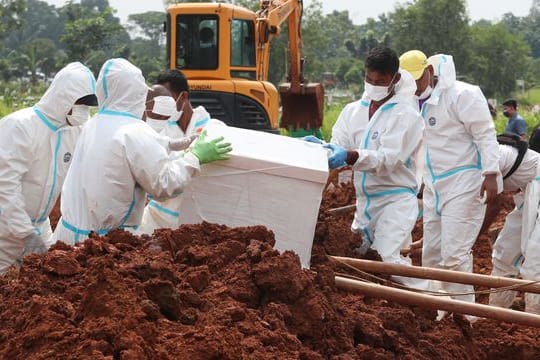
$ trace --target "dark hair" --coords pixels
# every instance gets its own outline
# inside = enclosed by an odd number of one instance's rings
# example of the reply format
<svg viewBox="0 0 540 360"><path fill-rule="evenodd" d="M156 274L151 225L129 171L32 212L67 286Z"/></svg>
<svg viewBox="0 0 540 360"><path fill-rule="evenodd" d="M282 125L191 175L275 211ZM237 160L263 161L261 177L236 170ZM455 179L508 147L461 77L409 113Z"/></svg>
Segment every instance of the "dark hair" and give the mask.
<svg viewBox="0 0 540 360"><path fill-rule="evenodd" d="M510 106L514 108L515 109L517 109L517 101L513 99L508 99L503 102L503 105L508 106Z"/></svg>
<svg viewBox="0 0 540 360"><path fill-rule="evenodd" d="M90 94L82 97L76 100L75 104L81 105L96 106L98 105L98 101L96 95L92 94Z"/></svg>
<svg viewBox="0 0 540 360"><path fill-rule="evenodd" d="M157 79L157 84L163 85L169 83L171 90L176 93L180 93L185 91L189 93L189 88L187 80L184 74L180 70L174 69L168 69L160 74Z"/></svg>
<svg viewBox="0 0 540 360"><path fill-rule="evenodd" d="M394 75L399 69L399 59L396 52L388 47L379 46L372 49L368 54L365 63L366 68L383 74L387 74Z"/></svg>

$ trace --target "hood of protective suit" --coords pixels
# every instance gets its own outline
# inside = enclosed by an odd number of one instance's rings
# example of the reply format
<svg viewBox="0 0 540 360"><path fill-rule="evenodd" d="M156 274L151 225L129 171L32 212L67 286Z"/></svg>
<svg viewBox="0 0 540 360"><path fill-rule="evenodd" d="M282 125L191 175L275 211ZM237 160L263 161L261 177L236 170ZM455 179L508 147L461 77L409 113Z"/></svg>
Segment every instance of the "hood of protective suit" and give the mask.
<svg viewBox="0 0 540 360"><path fill-rule="evenodd" d="M78 99L85 96L95 94L96 86L95 78L91 71L85 66L79 62L74 62L69 64L59 71L54 78L51 84L36 106L40 112L44 114L50 122L57 127L61 127L67 125L66 116Z"/></svg>
<svg viewBox="0 0 540 360"><path fill-rule="evenodd" d="M414 95L416 91L416 83L411 74L406 71L402 69L397 70L401 75L400 79L395 86L395 95L399 100L403 99L404 100L412 100ZM362 96L362 100L371 100L365 91Z"/></svg>
<svg viewBox="0 0 540 360"><path fill-rule="evenodd" d="M108 111L128 113L137 117L141 118L145 109L145 102L148 89L143 76L141 70L126 60L121 58L115 58L105 62L100 71L97 82L96 95L99 103L100 111Z"/></svg>
<svg viewBox="0 0 540 360"><path fill-rule="evenodd" d="M401 79L396 85L395 89L395 93L397 97L409 100L411 99L415 93L417 88L416 83L414 79L410 73L402 69L399 69L399 73L401 74Z"/></svg>
<svg viewBox="0 0 540 360"><path fill-rule="evenodd" d="M456 73L454 61L452 55L438 54L432 56L427 59L428 64L433 66L434 72L434 76L438 76L438 81L436 87L442 90L451 87L456 81Z"/></svg>

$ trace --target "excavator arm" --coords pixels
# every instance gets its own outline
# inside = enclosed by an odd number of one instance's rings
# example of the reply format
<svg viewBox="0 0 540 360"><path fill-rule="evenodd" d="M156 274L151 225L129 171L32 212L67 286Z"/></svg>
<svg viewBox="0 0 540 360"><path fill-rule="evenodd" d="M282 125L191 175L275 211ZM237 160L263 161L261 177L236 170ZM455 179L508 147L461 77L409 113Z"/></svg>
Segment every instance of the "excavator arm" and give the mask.
<svg viewBox="0 0 540 360"><path fill-rule="evenodd" d="M309 130L318 129L322 126L324 97L324 89L320 83L307 83L304 78L303 73L302 43L301 34L301 22L303 7L302 0L260 0L260 9L257 13L256 25L257 29L257 49L259 62L257 68L258 80L265 82L268 78L268 72L270 48L270 44L273 38L280 35L282 22L288 21L289 59L289 74L288 79L289 83L281 84L279 88L282 106L282 117L281 126L293 131L301 128Z"/></svg>

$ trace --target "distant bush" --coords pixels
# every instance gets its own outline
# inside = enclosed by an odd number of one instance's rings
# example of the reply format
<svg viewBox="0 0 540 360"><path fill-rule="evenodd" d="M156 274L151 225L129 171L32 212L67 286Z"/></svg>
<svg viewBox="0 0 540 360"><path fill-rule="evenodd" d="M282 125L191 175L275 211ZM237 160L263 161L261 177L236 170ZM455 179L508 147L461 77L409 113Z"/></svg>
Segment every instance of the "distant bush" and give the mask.
<svg viewBox="0 0 540 360"><path fill-rule="evenodd" d="M339 115L344 107L348 102L344 102L340 103L335 103L329 106L327 104L325 107L323 123L321 130L322 135L324 140L328 142L331 138L332 133L332 129Z"/></svg>
<svg viewBox="0 0 540 360"><path fill-rule="evenodd" d="M1 118L17 110L34 105L40 98L48 86L44 83L38 83L33 85L29 82L3 82L0 86L0 118Z"/></svg>
<svg viewBox="0 0 540 360"><path fill-rule="evenodd" d="M540 123L540 113L536 113L530 110L527 110L523 108L519 108L518 113L523 117L526 122L528 127L528 132L530 136L532 130L536 125ZM499 113L495 121L494 120L496 130L498 135L503 133L508 121L508 119Z"/></svg>

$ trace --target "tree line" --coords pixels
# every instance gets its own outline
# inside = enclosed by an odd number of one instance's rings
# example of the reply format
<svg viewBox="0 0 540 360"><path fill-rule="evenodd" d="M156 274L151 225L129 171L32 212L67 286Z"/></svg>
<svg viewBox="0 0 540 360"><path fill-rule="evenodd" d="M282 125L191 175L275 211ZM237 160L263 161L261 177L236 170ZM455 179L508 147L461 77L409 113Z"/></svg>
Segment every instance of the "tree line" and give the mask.
<svg viewBox="0 0 540 360"><path fill-rule="evenodd" d="M540 84L540 0L535 0L527 16L519 17L508 12L498 21L470 21L465 0L413 0L375 18L371 18L361 25L354 24L347 11L334 11L328 14L322 13L322 0L316 0L304 9L302 20L303 54L306 60L305 77L310 81L321 81L329 87L351 87L358 92L363 81L363 62L370 49L380 44L392 47L399 53L412 49L420 49L427 54L448 53L454 56L459 78L480 85L488 97L506 97L516 88L516 80L523 79L527 87L533 87ZM70 61L82 61L97 73L102 63L110 57L125 57L141 68L146 77L152 80L165 66L165 40L163 30L164 12L152 11L130 15L126 25L122 24L107 0L92 0L70 1L60 8L39 0L0 0L0 79L6 82L25 79L35 82L53 76L56 71ZM276 84L286 79L287 59L287 36L281 36L272 45L270 80ZM236 0L235 4L257 10L259 0ZM185 1L172 1L164 0L165 4ZM281 34L287 32L285 24Z"/></svg>

